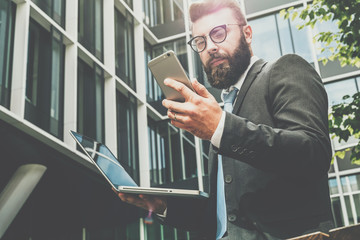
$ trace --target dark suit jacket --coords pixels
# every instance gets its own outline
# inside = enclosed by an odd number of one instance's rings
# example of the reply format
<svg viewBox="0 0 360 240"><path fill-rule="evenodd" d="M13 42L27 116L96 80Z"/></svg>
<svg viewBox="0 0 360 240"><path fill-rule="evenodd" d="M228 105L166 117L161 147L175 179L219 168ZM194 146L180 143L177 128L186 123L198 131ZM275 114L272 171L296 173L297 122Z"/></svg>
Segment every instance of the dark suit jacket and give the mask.
<svg viewBox="0 0 360 240"><path fill-rule="evenodd" d="M322 224L332 222L327 175L331 157L331 147L328 132L328 107L327 96L320 78L312 66L297 55L286 55L271 64L259 59L251 68L246 78L235 103L233 113L226 113L225 126L219 149L211 145L209 155L209 168L210 198L206 200L182 199L169 199L165 223L180 228L200 231L209 239L215 239L216 225L216 179L218 154L223 155L223 161L228 222L229 239L236 239L235 233L230 228L246 229L257 232L263 232L279 238L287 238L318 230L327 231L332 226Z"/></svg>

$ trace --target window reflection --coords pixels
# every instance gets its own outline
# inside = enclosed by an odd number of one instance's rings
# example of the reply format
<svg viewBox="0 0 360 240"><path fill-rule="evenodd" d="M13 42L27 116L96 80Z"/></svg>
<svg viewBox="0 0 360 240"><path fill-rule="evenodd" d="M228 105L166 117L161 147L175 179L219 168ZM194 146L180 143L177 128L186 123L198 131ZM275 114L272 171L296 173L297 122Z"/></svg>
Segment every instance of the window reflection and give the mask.
<svg viewBox="0 0 360 240"><path fill-rule="evenodd" d="M252 49L254 50L254 54L268 61L271 61L280 57L281 53L276 25L276 19L274 15L270 15L265 17L249 21L249 25L251 25L253 32Z"/></svg>
<svg viewBox="0 0 360 240"><path fill-rule="evenodd" d="M347 193L349 191L346 177L343 177L339 180L341 180L341 185L343 193Z"/></svg>
<svg viewBox="0 0 360 240"><path fill-rule="evenodd" d="M327 90L329 106L335 105L341 103L348 103L352 101L352 97L345 100L341 99L346 95L349 95L350 97L354 94L359 91L359 86L356 81L355 78L349 78L351 79L347 79L339 81L326 83L325 86L326 92ZM357 81L359 81L358 79L357 77Z"/></svg>
<svg viewBox="0 0 360 240"><path fill-rule="evenodd" d="M268 61L276 60L278 58L286 54L295 53L301 56L310 63L315 62L312 58L309 38L306 29L299 30L295 27L299 24L299 20L291 21L290 19L284 20L278 13L249 21L249 22L253 30L253 34L252 49L254 50L254 54Z"/></svg>
<svg viewBox="0 0 360 240"><path fill-rule="evenodd" d="M118 159L119 159L128 166L128 171L134 180L139 184L139 174L138 170L139 168L138 149L138 145L137 118L137 108L136 99L133 97L127 98L119 92L117 92L117 125L118 147Z"/></svg>
<svg viewBox="0 0 360 240"><path fill-rule="evenodd" d="M342 212L341 204L340 199L339 197L333 197L335 198L331 198L331 202L333 214L335 226L338 227L344 226L344 218Z"/></svg>
<svg viewBox="0 0 360 240"><path fill-rule="evenodd" d="M329 179L329 183L330 193L331 195L339 193L338 188L337 182L335 178L331 179Z"/></svg>
<svg viewBox="0 0 360 240"><path fill-rule="evenodd" d="M125 17L117 8L115 11L115 53L116 75L118 76L131 87L131 88L135 90L135 69L134 48L133 17L126 11Z"/></svg>
<svg viewBox="0 0 360 240"><path fill-rule="evenodd" d="M103 0L79 0L78 13L78 39L81 44L90 52L96 56L99 60L103 61Z"/></svg>
<svg viewBox="0 0 360 240"><path fill-rule="evenodd" d="M145 41L144 57L145 61L144 63L146 78L146 88L147 102L156 102L161 100L164 99L163 93L162 92L159 86L153 77L151 72L149 68L147 67L147 63L153 58L152 55L151 45L146 42Z"/></svg>
<svg viewBox="0 0 360 240"><path fill-rule="evenodd" d="M2 0L0 3L0 54L1 52L0 59L0 105L1 105L9 109L10 105L11 77L12 75L12 56L13 52L14 32L15 17L16 5L9 0Z"/></svg>
<svg viewBox="0 0 360 240"><path fill-rule="evenodd" d="M183 20L183 0L143 0L143 20L145 24L151 27L172 22L178 20Z"/></svg>
<svg viewBox="0 0 360 240"><path fill-rule="evenodd" d="M345 205L342 211L346 211L348 218L349 224L355 224L359 223L360 217L360 174L357 174L353 175L343 176L340 178L342 190L344 194Z"/></svg>
<svg viewBox="0 0 360 240"><path fill-rule="evenodd" d="M348 217L349 223L351 225L355 223L354 220L354 218L351 205L350 200L350 196L346 196L344 197L346 209Z"/></svg>
<svg viewBox="0 0 360 240"><path fill-rule="evenodd" d="M182 131L174 127L167 121L156 122L149 118L148 123L149 150L151 185L154 186L165 184L171 184L177 188L194 189L198 189L197 176L197 171L195 147L194 143L184 135Z"/></svg>
<svg viewBox="0 0 360 240"><path fill-rule="evenodd" d="M339 31L338 27L337 26L337 22L329 21L323 21L323 22L315 24L314 31L313 30L314 36L314 37L320 33L321 32L331 32L335 33ZM316 40L315 45L317 56L319 58L327 58L333 54L328 50L321 52L321 48L323 48L325 47L325 43L321 43L317 41ZM329 46L326 47L327 49L331 47L336 47L336 43L335 42L331 42Z"/></svg>
<svg viewBox="0 0 360 240"><path fill-rule="evenodd" d="M56 22L61 26L64 27L65 25L65 0L32 0L34 3L48 15Z"/></svg>
<svg viewBox="0 0 360 240"><path fill-rule="evenodd" d="M79 59L78 64L78 105L77 122L78 132L83 134L89 137L94 139L99 142L104 142L104 72L100 67L93 63L94 67L91 67L86 63L83 60Z"/></svg>
<svg viewBox="0 0 360 240"><path fill-rule="evenodd" d="M63 122L64 80L64 55L65 47L62 42L62 35L52 28L50 33L33 20L31 20L29 27L29 38L28 61L27 72L26 91L25 114L26 119L55 136L62 139L63 135Z"/></svg>
<svg viewBox="0 0 360 240"><path fill-rule="evenodd" d="M175 172L180 171L181 173L181 168L178 169L174 168L174 160L181 161L181 158L177 158L178 155L174 155L172 151L171 152L172 139L171 135L178 133L175 131L171 131L171 126L166 122L161 122L157 123L150 119L149 120L148 132L149 148L149 152L150 177L152 186L160 185L166 183L173 182L174 180Z"/></svg>
<svg viewBox="0 0 360 240"><path fill-rule="evenodd" d="M354 201L356 212L357 217L356 218L356 222L359 223L360 223L360 193L359 193L355 195L353 195L354 199Z"/></svg>

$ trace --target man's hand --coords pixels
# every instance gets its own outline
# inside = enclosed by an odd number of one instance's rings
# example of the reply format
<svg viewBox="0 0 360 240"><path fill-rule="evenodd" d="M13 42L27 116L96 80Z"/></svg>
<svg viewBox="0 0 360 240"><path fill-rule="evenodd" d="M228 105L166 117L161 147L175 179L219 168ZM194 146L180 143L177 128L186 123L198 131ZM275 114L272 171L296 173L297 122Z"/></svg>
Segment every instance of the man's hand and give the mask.
<svg viewBox="0 0 360 240"><path fill-rule="evenodd" d="M158 214L163 214L166 208L167 208L166 200L167 199L154 196L139 194L141 195L134 194L130 194L120 193L113 189L113 190L119 197L122 201L131 204L140 208L151 211Z"/></svg>
<svg viewBox="0 0 360 240"><path fill-rule="evenodd" d="M210 140L217 127L222 115L222 110L216 100L207 90L207 89L196 80L192 80L192 85L196 92L191 91L190 89L180 82L172 79L165 79L164 84L178 91L185 99L185 102L179 102L163 99L163 106L168 108L168 116L171 120L171 123L175 126L185 130L202 139L206 140Z"/></svg>

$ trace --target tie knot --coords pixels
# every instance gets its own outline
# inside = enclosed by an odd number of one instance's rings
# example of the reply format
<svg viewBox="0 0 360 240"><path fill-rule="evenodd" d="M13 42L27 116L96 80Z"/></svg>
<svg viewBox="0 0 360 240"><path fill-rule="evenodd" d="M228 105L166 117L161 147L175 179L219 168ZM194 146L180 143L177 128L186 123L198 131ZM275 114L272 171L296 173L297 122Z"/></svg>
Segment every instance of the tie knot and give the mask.
<svg viewBox="0 0 360 240"><path fill-rule="evenodd" d="M225 111L230 112L232 111L233 107L233 103L237 95L238 90L237 88L233 88L230 92L226 93L226 92L223 93L224 109Z"/></svg>
<svg viewBox="0 0 360 240"><path fill-rule="evenodd" d="M237 88L233 88L230 92L225 92L223 93L223 97L224 103L233 103L237 95L238 90Z"/></svg>

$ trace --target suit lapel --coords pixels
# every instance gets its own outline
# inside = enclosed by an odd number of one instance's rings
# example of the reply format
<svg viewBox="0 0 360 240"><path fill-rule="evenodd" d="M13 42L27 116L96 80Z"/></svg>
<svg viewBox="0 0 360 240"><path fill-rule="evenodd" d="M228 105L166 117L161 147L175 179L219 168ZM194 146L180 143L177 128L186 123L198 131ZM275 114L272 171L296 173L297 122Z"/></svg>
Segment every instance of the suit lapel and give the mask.
<svg viewBox="0 0 360 240"><path fill-rule="evenodd" d="M233 113L237 113L241 106L247 92L253 82L258 74L266 63L263 59L258 59L260 60L256 61L250 69L247 75L241 88L236 101L233 109Z"/></svg>

